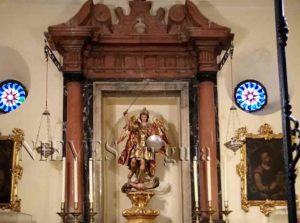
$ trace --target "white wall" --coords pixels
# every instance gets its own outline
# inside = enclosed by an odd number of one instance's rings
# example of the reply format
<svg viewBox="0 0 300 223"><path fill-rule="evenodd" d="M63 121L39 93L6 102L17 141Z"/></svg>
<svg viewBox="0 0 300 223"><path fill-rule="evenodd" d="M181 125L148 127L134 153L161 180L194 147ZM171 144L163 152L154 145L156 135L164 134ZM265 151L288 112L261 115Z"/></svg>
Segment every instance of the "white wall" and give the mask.
<svg viewBox="0 0 300 223"><path fill-rule="evenodd" d="M252 78L258 80L266 86L269 98L269 102L265 109L258 113L250 114L243 112L239 109L238 113L241 126L247 126L249 132L256 133L261 124L268 123L272 126L275 133L281 132L281 117L277 57L275 31L274 10L273 1L251 1L235 2L235 6L219 1L204 2L200 1L198 5L205 15L213 21L232 28L233 34L235 32L233 64L234 87L238 83L243 80ZM222 155L227 155L228 159L229 179L230 184L229 189L229 197L230 207L233 212L230 216L231 222L268 222L268 219L260 212L259 207L252 207L248 214L241 210L240 187L240 178L236 173L236 166L240 161L240 152L235 155L230 151L227 151L223 145L226 140L227 123L230 105L231 90L230 83L230 65L229 60L218 76L219 106L220 141ZM297 60L300 48L297 42L300 36L300 18L296 11L300 9L300 4L295 1L286 1L286 14L291 31L287 51L290 94L292 101L294 115L299 118L299 104L296 98L299 92L296 86L299 76L300 68ZM299 194L300 189L299 179L296 186Z"/></svg>
<svg viewBox="0 0 300 223"><path fill-rule="evenodd" d="M0 76L1 80L9 78L13 78L24 82L26 86L29 90L29 94L25 103L18 109L10 114L0 115L0 130L3 135L7 135L16 127L23 129L25 133L25 140L29 143L36 138L39 123L45 104L45 88L46 66L44 52L43 53L44 38L43 33L49 25L56 24L66 20L78 10L83 1L38 1L36 0L16 1L0 0L0 26L2 30L0 37L0 62L1 72ZM48 222L59 222L59 217L55 214L59 209L60 205L61 177L61 165L58 161L46 162L33 161L25 152L21 164L24 169L23 178L20 182L19 187L19 196L22 200L21 206L22 211L33 215L33 219L35 223ZM49 65L49 110L51 114L51 125L53 132L53 137L59 141L61 137L62 103L62 77L50 60Z"/></svg>
<svg viewBox="0 0 300 223"><path fill-rule="evenodd" d="M43 33L49 25L57 24L67 20L76 13L84 1L80 0L0 0L0 25L1 29L0 42L0 79L14 78L24 82L29 91L29 95L24 105L19 109L9 114L0 116L0 130L3 135L9 134L14 127L18 127L24 130L26 142L35 139L37 132L39 120L44 109L45 91L45 71L46 67L43 51ZM254 78L265 84L268 89L270 97L270 103L263 112L255 114L247 114L239 111L241 125L246 125L251 132L256 132L259 126L266 122L271 124L275 132L281 132L281 120L280 115L278 74L277 70L274 13L273 1L269 0L262 1L256 0L230 0L226 1L216 0L194 0L203 14L216 23L232 28L232 32L235 33L235 50L233 68L235 83L247 78ZM22 200L22 211L32 214L35 223L48 222L58 222L58 218L55 213L59 210L60 194L61 165L57 162L34 162L25 154L22 163L24 170L23 178L20 184L19 196ZM290 34L287 51L290 92L294 115L300 119L300 104L296 96L300 94L300 90L296 85L300 80L300 66L299 59L300 47L298 42L300 38L300 2L295 0L287 0L286 5L286 12L290 30ZM229 150L228 156L231 186L229 187L230 207L234 211L231 215L231 222L268 222L256 207L251 208L249 213L243 212L240 207L240 180L235 171L235 167L240 161L239 153L234 156ZM53 138L61 139L62 101L62 77L50 60L49 65L49 108L52 120ZM227 117L230 104L230 68L228 62L218 76L220 128L221 146L225 142ZM104 1L94 1L107 4L113 8L117 6L123 6L128 10L128 0L114 1L102 0ZM174 3L185 2L183 1L155 1L153 7L168 7ZM299 180L297 186L299 192Z"/></svg>

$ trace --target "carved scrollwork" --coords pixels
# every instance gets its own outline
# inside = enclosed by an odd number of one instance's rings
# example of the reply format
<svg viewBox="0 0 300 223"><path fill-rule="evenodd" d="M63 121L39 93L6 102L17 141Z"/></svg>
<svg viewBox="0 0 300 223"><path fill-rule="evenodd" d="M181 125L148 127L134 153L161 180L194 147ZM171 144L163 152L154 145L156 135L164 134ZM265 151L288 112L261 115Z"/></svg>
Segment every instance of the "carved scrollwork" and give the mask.
<svg viewBox="0 0 300 223"><path fill-rule="evenodd" d="M16 196L14 196L13 200L10 205L10 209L16 211L16 212L20 212L21 210L21 199L17 199L19 198Z"/></svg>
<svg viewBox="0 0 300 223"><path fill-rule="evenodd" d="M186 7L183 5L174 5L174 6L170 8L169 13L169 21L173 23L178 24L182 23L186 17L187 11L186 12Z"/></svg>
<svg viewBox="0 0 300 223"><path fill-rule="evenodd" d="M236 129L235 135L236 133L236 138L239 139L239 140L244 142L246 138L247 130L247 128L246 127L243 127L239 128L237 131Z"/></svg>
<svg viewBox="0 0 300 223"><path fill-rule="evenodd" d="M242 204L242 209L246 212L250 211L249 210L250 205L248 201L247 196L243 195L242 196L242 200L241 198L242 202L241 200Z"/></svg>
<svg viewBox="0 0 300 223"><path fill-rule="evenodd" d="M245 163L246 162L241 162L236 166L237 174L242 177L243 176L245 175L246 168ZM243 161L245 160L240 160ZM243 183L242 184L243 186Z"/></svg>
<svg viewBox="0 0 300 223"><path fill-rule="evenodd" d="M259 206L262 213L266 215L264 216L269 216L271 212L275 209L276 203L274 200L269 200L267 199L266 201Z"/></svg>
<svg viewBox="0 0 300 223"><path fill-rule="evenodd" d="M13 171L14 177L15 175L16 180L21 180L23 173L23 169L20 165L16 165L16 166Z"/></svg>
<svg viewBox="0 0 300 223"><path fill-rule="evenodd" d="M259 131L259 135L261 135L265 140L269 140L274 136L273 131L270 125L266 123L264 124L260 127L258 133Z"/></svg>
<svg viewBox="0 0 300 223"><path fill-rule="evenodd" d="M16 149L19 151L22 145L22 143L24 139L24 134L23 130L16 128L12 130L13 134L11 137L15 142Z"/></svg>

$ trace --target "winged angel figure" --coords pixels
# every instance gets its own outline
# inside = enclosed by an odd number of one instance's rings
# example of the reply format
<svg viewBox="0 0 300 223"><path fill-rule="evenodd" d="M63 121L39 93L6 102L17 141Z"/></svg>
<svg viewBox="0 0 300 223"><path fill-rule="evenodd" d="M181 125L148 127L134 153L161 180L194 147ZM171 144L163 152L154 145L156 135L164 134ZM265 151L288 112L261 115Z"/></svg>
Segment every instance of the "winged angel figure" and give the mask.
<svg viewBox="0 0 300 223"><path fill-rule="evenodd" d="M149 111L144 107L140 113L139 117L133 116L129 118L128 111L123 112L126 124L120 137L117 142L118 144L127 139L125 146L118 160L118 164L127 165L129 169L128 182L122 187L122 191L125 192L129 191L133 188L139 190L144 190L156 188L159 184L159 178L155 176L156 164L155 158L157 153L165 154L166 148L169 144L169 141L166 135L167 129L165 122L160 118L154 117L152 123L149 120Z"/></svg>

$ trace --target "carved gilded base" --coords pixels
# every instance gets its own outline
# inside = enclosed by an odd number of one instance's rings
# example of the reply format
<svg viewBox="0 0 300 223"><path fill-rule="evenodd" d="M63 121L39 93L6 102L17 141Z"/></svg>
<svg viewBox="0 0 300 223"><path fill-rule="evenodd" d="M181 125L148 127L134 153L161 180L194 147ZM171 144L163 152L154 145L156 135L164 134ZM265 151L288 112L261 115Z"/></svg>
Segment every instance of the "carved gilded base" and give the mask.
<svg viewBox="0 0 300 223"><path fill-rule="evenodd" d="M159 215L159 211L157 210L151 209L147 206L150 200L154 195L154 192L136 191L138 192L128 192L127 195L131 201L132 205L133 206L129 209L125 209L122 214L128 220L127 223L155 223L155 218Z"/></svg>

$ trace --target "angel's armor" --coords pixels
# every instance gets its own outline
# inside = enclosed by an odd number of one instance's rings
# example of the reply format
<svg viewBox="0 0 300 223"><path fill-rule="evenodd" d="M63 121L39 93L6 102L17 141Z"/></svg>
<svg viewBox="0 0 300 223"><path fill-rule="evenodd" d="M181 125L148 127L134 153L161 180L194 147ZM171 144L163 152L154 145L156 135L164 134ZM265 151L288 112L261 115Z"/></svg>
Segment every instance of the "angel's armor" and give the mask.
<svg viewBox="0 0 300 223"><path fill-rule="evenodd" d="M136 131L137 142L133 147L131 151L130 158L136 158L137 160L141 160L143 159L147 161L152 160L154 159L154 155L151 150L147 148L146 143L147 138L150 136L151 132L151 124L147 124L146 126L139 126L139 127Z"/></svg>

